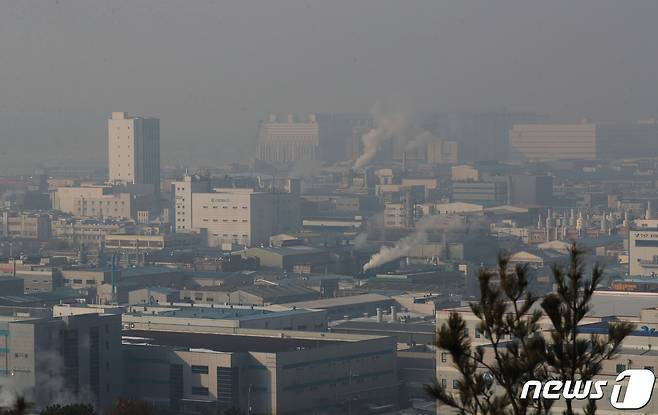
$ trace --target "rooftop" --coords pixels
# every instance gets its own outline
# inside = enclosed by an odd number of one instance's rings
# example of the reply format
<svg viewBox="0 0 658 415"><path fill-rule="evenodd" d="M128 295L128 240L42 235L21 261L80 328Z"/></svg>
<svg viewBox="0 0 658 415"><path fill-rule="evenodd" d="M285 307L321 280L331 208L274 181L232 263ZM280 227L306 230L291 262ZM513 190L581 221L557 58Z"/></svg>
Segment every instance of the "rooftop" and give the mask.
<svg viewBox="0 0 658 415"><path fill-rule="evenodd" d="M309 313L309 310L297 309L292 309L277 311L260 308L246 307L183 307L177 308L148 306L143 308L140 306L134 306L126 314L134 316L152 316L154 311L156 316L186 319L192 318L220 320L245 320L261 318L266 315L273 315L282 316Z"/></svg>
<svg viewBox="0 0 658 415"><path fill-rule="evenodd" d="M123 344L146 344L167 346L188 349L203 349L218 352L267 352L272 353L292 351L303 349L318 348L326 346L340 344L339 340L326 340L319 337L313 339L296 337L281 337L279 333L275 331L261 335L252 335L178 332L166 331L133 330L123 331Z"/></svg>
<svg viewBox="0 0 658 415"><path fill-rule="evenodd" d="M304 255L316 253L324 253L329 252L325 250L304 245L294 245L296 246L276 247L258 247L250 248L246 251L248 252L256 250L260 250L275 254L284 256L289 255Z"/></svg>
<svg viewBox="0 0 658 415"><path fill-rule="evenodd" d="M393 301L391 298L383 295L375 294L365 294L353 296L341 297L298 302L285 304L285 305L290 307L294 306L300 308L318 309L352 305L357 304L378 302Z"/></svg>

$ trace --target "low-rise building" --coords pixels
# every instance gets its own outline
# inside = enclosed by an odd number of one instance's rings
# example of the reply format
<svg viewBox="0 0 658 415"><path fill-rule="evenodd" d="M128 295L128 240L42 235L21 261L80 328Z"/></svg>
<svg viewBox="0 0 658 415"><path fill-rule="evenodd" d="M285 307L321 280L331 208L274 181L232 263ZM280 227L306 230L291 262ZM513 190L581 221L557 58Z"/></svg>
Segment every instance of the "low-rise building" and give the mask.
<svg viewBox="0 0 658 415"><path fill-rule="evenodd" d="M22 295L24 292L24 280L21 278L13 277L10 275L2 275L0 278L0 292L4 296L11 296Z"/></svg>
<svg viewBox="0 0 658 415"><path fill-rule="evenodd" d="M277 247L255 247L247 249L243 252L243 256L247 258L257 258L262 267L279 269L290 273L307 274L324 271L332 262L330 252L324 249L316 248L304 245L297 246Z"/></svg>
<svg viewBox="0 0 658 415"><path fill-rule="evenodd" d="M52 238L68 242L76 246L82 244L89 246L100 246L105 236L110 234L129 233L133 233L135 226L133 221L113 221L105 220L83 219L64 218L52 221Z"/></svg>
<svg viewBox="0 0 658 415"><path fill-rule="evenodd" d="M47 241L51 236L51 221L48 215L39 213L11 212L6 210L1 212L0 217L0 237L10 238L31 239L42 241Z"/></svg>
<svg viewBox="0 0 658 415"><path fill-rule="evenodd" d="M112 234L104 236L104 242L105 248L109 251L118 250L131 252L142 251L155 251L198 248L201 243L201 237L197 234L173 233L169 234L144 235L140 234Z"/></svg>
<svg viewBox="0 0 658 415"><path fill-rule="evenodd" d="M253 285L242 287L236 290L229 291L221 287L202 287L194 289L185 289L181 291L181 300L189 301L201 304L219 304L252 305L279 304L298 301L306 301L320 298L320 293L312 289L304 287L300 285Z"/></svg>

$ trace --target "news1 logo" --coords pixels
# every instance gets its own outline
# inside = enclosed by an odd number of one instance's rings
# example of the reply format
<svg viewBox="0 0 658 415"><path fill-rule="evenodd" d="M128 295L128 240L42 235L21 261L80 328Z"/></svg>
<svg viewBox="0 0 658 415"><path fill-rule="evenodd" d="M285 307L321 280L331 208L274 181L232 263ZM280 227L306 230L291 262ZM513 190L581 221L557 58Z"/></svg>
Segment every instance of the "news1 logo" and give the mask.
<svg viewBox="0 0 658 415"><path fill-rule="evenodd" d="M589 399L596 400L602 399L604 395L603 388L608 385L608 381L604 380L593 381L571 380L563 381L555 379L542 383L537 380L532 380L525 383L521 393L521 399L527 399L530 393L531 388L534 388L531 397L538 400L540 396L548 400L568 399L581 400ZM613 387L610 402L614 408L626 410L641 409L650 401L654 387L655 377L652 371L645 369L629 369L620 373L616 378ZM628 378L628 382L623 400L619 401L622 388L620 382Z"/></svg>

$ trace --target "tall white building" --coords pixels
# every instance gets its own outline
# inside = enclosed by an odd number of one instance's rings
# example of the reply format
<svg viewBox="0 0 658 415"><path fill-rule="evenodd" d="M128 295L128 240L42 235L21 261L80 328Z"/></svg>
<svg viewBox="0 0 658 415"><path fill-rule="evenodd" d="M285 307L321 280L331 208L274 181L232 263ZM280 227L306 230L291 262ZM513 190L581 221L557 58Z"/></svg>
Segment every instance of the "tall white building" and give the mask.
<svg viewBox="0 0 658 415"><path fill-rule="evenodd" d="M155 118L129 117L125 112L113 112L111 117L108 121L108 148L109 182L116 184L146 184L154 186L154 191L158 194L160 185L160 136L159 119Z"/></svg>

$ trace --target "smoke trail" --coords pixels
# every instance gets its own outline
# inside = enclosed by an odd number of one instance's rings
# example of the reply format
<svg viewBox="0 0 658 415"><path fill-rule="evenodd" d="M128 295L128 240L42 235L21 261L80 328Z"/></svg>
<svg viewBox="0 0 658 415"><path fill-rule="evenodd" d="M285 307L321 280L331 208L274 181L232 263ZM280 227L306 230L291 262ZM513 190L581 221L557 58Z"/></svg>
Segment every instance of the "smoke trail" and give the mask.
<svg viewBox="0 0 658 415"><path fill-rule="evenodd" d="M364 148L363 153L356 161L354 165L354 169L359 169L364 167L374 159L381 147L395 137L400 137L404 136L404 132L409 126L403 113L385 113L380 103L376 103L371 111L376 127L371 129L361 136Z"/></svg>
<svg viewBox="0 0 658 415"><path fill-rule="evenodd" d="M425 216L416 223L415 231L411 234L401 239L392 247L386 246L381 248L379 252L373 255L368 262L363 267L363 271L367 271L392 261L409 255L416 247L425 243L428 241L428 231L441 225L444 232L455 232L459 231L468 232L472 229L480 227L484 224L483 218L475 218L471 216L467 216L463 218L464 222L457 222L451 221L456 217L449 215L432 215L430 216Z"/></svg>
<svg viewBox="0 0 658 415"><path fill-rule="evenodd" d="M24 395L23 391L19 389L9 377L0 377L0 408L8 408L14 405L18 397Z"/></svg>
<svg viewBox="0 0 658 415"><path fill-rule="evenodd" d="M392 140L396 140L408 150L421 148L431 141L438 140L429 131L423 130L413 126L409 121L407 115L402 112L395 112L385 111L381 103L376 103L371 111L375 126L361 136L364 148L363 153L356 161L354 165L354 169L359 169L364 167L370 163L381 149L381 147Z"/></svg>
<svg viewBox="0 0 658 415"><path fill-rule="evenodd" d="M363 267L363 272L408 255L419 245L426 243L428 239L428 230L440 222L443 218L441 215L425 216L417 222L415 230L413 233L401 239L392 247L385 246L381 248L379 252L373 255L368 262Z"/></svg>
<svg viewBox="0 0 658 415"><path fill-rule="evenodd" d="M361 233L356 236L353 241L353 244L356 249L360 249L366 247L367 245L368 238L368 234L366 231L365 233Z"/></svg>

